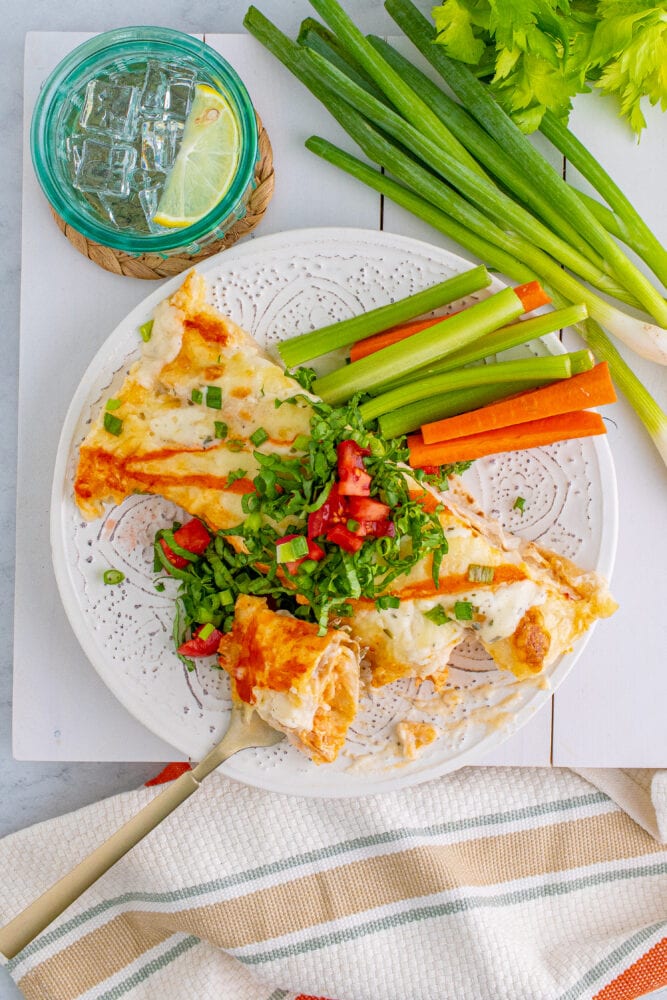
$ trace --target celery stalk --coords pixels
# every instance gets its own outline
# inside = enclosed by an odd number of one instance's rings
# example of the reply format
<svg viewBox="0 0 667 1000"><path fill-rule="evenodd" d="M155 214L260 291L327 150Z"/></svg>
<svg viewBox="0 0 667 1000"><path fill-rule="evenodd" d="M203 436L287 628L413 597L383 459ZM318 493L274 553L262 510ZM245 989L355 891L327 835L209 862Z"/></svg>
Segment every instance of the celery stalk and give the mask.
<svg viewBox="0 0 667 1000"><path fill-rule="evenodd" d="M373 398L359 406L363 421L369 421L413 402L455 389L493 384L524 382L528 383L542 379L546 380L568 378L571 374L571 359L569 354L522 359L464 369L460 369L423 379L419 379Z"/></svg>
<svg viewBox="0 0 667 1000"><path fill-rule="evenodd" d="M367 312L285 340L278 347L279 354L287 367L294 367L335 349L347 346L361 339L464 297L489 285L491 280L485 266L478 266L421 291Z"/></svg>
<svg viewBox="0 0 667 1000"><path fill-rule="evenodd" d="M423 377L443 373L490 357L548 334L579 323L588 317L585 305L578 304L515 322L490 333L476 342L450 355L444 360L420 370L407 378L403 377L384 386L385 389L393 388L415 377Z"/></svg>
<svg viewBox="0 0 667 1000"><path fill-rule="evenodd" d="M436 325L422 331L404 341L387 346L370 356L357 361L312 382L312 391L329 404L343 403L357 392L368 391L374 386L404 373L416 370L432 360L443 357L479 337L518 317L523 311L523 305L513 289L507 288Z"/></svg>

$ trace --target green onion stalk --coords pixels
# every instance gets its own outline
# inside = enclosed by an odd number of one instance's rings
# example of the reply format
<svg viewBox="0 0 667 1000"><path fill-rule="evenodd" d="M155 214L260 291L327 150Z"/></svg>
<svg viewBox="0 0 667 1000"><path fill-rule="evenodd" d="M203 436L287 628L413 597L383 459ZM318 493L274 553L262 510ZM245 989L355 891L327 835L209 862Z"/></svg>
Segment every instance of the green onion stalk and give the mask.
<svg viewBox="0 0 667 1000"><path fill-rule="evenodd" d="M577 195L541 155L506 113L499 106L483 83L478 80L465 65L448 57L441 46L435 45L435 29L410 0L386 0L385 7L390 15L441 76L478 123L523 164L536 185L540 186L569 217L570 222L576 223L581 232L586 232L589 242L608 262L627 289L635 295L660 326L667 327L667 302L651 283L626 256L618 245ZM310 0L318 7L339 7L335 0Z"/></svg>

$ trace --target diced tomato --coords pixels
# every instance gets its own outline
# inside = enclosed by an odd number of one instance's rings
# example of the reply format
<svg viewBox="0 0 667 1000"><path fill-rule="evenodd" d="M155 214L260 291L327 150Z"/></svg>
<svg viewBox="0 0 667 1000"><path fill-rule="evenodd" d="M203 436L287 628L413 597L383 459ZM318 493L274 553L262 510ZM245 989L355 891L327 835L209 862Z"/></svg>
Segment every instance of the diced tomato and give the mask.
<svg viewBox="0 0 667 1000"><path fill-rule="evenodd" d="M181 569L187 566L189 561L185 558L173 552L164 539L165 538L159 538L159 543L166 557L171 564L177 568Z"/></svg>
<svg viewBox="0 0 667 1000"><path fill-rule="evenodd" d="M193 518L174 532L174 541L182 548L196 555L202 555L210 542L210 534L202 522L198 518ZM177 568L183 568L187 566L189 561L172 550L164 539L160 538L159 542L168 561Z"/></svg>
<svg viewBox="0 0 667 1000"><path fill-rule="evenodd" d="M178 653L185 656L194 658L199 657L210 656L217 652L220 641L222 638L222 634L219 630L214 628L210 633L206 639L200 639L199 634L205 626L199 626L193 633L192 638L178 647Z"/></svg>
<svg viewBox="0 0 667 1000"><path fill-rule="evenodd" d="M190 552L196 555L202 555L210 542L211 535L203 523L198 518L194 518L184 524L174 534L174 538L178 545Z"/></svg>
<svg viewBox="0 0 667 1000"><path fill-rule="evenodd" d="M369 497L357 496L349 496L347 503L347 507L350 517L360 522L368 521L373 522L381 521L387 519L391 510L389 506L381 502Z"/></svg>
<svg viewBox="0 0 667 1000"><path fill-rule="evenodd" d="M338 485L334 482L326 500L319 509L309 514L307 532L309 540L325 534L326 530L332 525L347 520L347 516L344 499L340 496Z"/></svg>
<svg viewBox="0 0 667 1000"><path fill-rule="evenodd" d="M341 496L370 496L371 475L366 471L362 457L370 455L370 449L361 448L354 440L345 440L339 443L337 450L337 463L339 482L338 486Z"/></svg>
<svg viewBox="0 0 667 1000"><path fill-rule="evenodd" d="M376 521L367 521L363 522L365 535L378 538L383 537L395 537L396 531L394 522L388 519L384 519Z"/></svg>
<svg viewBox="0 0 667 1000"><path fill-rule="evenodd" d="M363 544L363 535L350 531L346 525L342 524L336 524L329 529L326 534L326 539L330 542L337 545L345 551L353 553L359 550Z"/></svg>

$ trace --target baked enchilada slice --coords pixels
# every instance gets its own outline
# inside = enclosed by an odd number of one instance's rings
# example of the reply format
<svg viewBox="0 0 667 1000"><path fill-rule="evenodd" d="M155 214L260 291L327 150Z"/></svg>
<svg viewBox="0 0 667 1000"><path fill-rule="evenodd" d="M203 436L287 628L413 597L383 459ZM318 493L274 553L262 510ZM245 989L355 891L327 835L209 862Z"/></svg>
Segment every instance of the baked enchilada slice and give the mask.
<svg viewBox="0 0 667 1000"><path fill-rule="evenodd" d="M270 610L265 599L240 595L236 603L233 628L220 641L219 662L231 678L233 699L255 707L259 715L272 727L286 733L290 742L306 753L317 763L333 762L344 743L348 729L357 712L359 696L359 645L344 631L332 628L319 635L318 625L297 619L288 614Z"/></svg>
<svg viewBox="0 0 667 1000"><path fill-rule="evenodd" d="M298 435L309 433L311 411L305 400L277 408L275 403L304 390L266 357L250 334L206 304L206 284L201 276L191 271L178 291L156 307L150 340L142 345L141 358L132 366L114 401L114 411L101 411L81 447L74 485L75 498L85 517L100 517L107 502L119 503L133 492L160 494L206 522L213 530L238 525L245 518L241 498L253 489L252 480L259 471L252 434L261 426L267 435L261 446L264 453L289 454Z"/></svg>
<svg viewBox="0 0 667 1000"><path fill-rule="evenodd" d="M405 676L429 677L440 688L447 679L447 663L453 650L464 637L472 632L498 665L520 677L538 674L571 648L596 620L611 615L617 608L604 579L595 572L584 572L569 560L503 530L497 522L485 516L455 479L450 491L438 499L414 483L415 492L421 489L424 503L433 506L441 498L440 520L447 543L447 554L442 560L436 588L429 559L418 562L407 575L396 578L390 590L401 601L397 607L379 611L372 602L355 602L351 628L357 638L368 650L374 664L373 683L379 686Z"/></svg>

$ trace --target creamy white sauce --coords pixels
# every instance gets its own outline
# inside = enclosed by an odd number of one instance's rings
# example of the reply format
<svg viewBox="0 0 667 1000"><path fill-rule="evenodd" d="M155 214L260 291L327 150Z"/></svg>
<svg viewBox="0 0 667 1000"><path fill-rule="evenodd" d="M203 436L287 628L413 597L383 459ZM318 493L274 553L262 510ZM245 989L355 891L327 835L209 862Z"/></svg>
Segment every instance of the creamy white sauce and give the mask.
<svg viewBox="0 0 667 1000"><path fill-rule="evenodd" d="M304 698L300 698L287 692L266 690L255 687L253 691L259 715L271 724L276 724L291 730L302 730L311 731L317 706L317 699L311 695Z"/></svg>
<svg viewBox="0 0 667 1000"><path fill-rule="evenodd" d="M178 354L181 346L183 333L183 315L181 311L170 305L168 300L163 300L155 309L153 326L150 339L142 346L142 360L136 375L137 382L147 389L153 389L158 376L162 368L173 360Z"/></svg>
<svg viewBox="0 0 667 1000"><path fill-rule="evenodd" d="M469 601L480 615L485 616L483 621L474 623L479 626L477 631L482 641L489 643L513 634L528 608L544 603L547 594L541 586L527 579L513 583L500 586L495 589L472 590L456 598L461 601ZM451 607L453 612L453 601Z"/></svg>
<svg viewBox="0 0 667 1000"><path fill-rule="evenodd" d="M201 447L205 440L214 438L214 424L218 416L218 411L196 405L163 410L151 417L149 428L152 434L162 442L176 444L187 447Z"/></svg>

